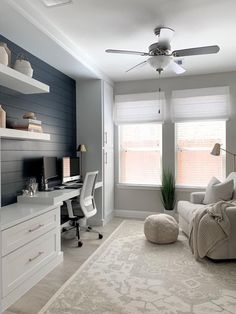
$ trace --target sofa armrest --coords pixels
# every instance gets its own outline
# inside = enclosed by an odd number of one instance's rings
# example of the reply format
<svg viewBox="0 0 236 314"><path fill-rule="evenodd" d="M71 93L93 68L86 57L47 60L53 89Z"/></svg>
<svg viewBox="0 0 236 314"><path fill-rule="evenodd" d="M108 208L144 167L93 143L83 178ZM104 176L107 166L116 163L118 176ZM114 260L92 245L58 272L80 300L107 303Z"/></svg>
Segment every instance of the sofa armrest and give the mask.
<svg viewBox="0 0 236 314"><path fill-rule="evenodd" d="M205 196L205 192L193 192L192 194L191 192L190 199L191 203L196 204L203 204L203 201Z"/></svg>
<svg viewBox="0 0 236 314"><path fill-rule="evenodd" d="M233 254L235 258L236 256L236 247L235 243L236 235L236 207L234 206L235 207L231 206L233 207L227 207L226 209L226 213L230 222L231 228L231 233L229 237L229 243L230 247L229 249L234 252Z"/></svg>
<svg viewBox="0 0 236 314"><path fill-rule="evenodd" d="M236 206L231 206L226 208L226 213L229 219L231 224L233 225L233 229L235 229L236 231Z"/></svg>

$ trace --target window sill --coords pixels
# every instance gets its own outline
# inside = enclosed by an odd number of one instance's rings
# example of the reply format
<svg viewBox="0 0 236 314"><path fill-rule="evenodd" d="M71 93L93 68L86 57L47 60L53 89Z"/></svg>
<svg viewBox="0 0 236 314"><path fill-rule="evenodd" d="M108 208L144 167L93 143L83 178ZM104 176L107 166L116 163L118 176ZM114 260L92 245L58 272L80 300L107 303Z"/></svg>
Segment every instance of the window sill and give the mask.
<svg viewBox="0 0 236 314"><path fill-rule="evenodd" d="M123 189L140 190L160 190L160 185L148 185L144 184L146 185L138 184L129 184L119 183L116 185L118 189Z"/></svg>
<svg viewBox="0 0 236 314"><path fill-rule="evenodd" d="M117 183L116 186L118 189L122 189L139 190L160 190L161 186L162 185L149 185L135 184L131 184ZM176 188L177 191L195 191L204 190L206 189L206 185L205 187L201 186L185 186L177 185Z"/></svg>
<svg viewBox="0 0 236 314"><path fill-rule="evenodd" d="M185 191L194 190L198 191L201 190L205 190L206 188L206 186L190 186L180 185L176 185L176 189L179 191Z"/></svg>

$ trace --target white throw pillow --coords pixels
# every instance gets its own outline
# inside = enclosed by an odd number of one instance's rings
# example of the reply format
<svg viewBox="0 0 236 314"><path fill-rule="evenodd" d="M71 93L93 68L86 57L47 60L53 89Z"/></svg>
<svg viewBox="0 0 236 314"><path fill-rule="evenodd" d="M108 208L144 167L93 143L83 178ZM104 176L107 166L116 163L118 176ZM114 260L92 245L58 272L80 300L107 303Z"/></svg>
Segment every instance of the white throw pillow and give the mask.
<svg viewBox="0 0 236 314"><path fill-rule="evenodd" d="M228 180L224 182L221 183L217 178L213 177L210 181L206 189L205 198L204 196L203 204L208 204L215 203L221 200L227 201L232 199L234 188L234 180Z"/></svg>
<svg viewBox="0 0 236 314"><path fill-rule="evenodd" d="M234 191L232 199L236 199L236 172L231 172L233 173L230 173L226 179L228 181L232 179L234 180Z"/></svg>

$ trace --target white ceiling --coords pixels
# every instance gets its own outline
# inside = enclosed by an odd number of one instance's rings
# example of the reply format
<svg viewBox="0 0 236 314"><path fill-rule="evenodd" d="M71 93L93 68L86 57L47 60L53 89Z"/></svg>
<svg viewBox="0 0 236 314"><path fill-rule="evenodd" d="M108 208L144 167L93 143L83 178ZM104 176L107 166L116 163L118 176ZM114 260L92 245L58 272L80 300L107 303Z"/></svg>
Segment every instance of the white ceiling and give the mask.
<svg viewBox="0 0 236 314"><path fill-rule="evenodd" d="M8 0L8 2L17 4L18 9L24 9L21 13L40 29L58 43L76 58L86 65L97 69L115 81L147 79L156 77L156 72L148 66L126 73L125 71L137 63L144 61L146 57L137 56L108 54L104 52L106 48L148 51L148 46L157 40L152 30L157 26L166 26L175 30L175 35L171 45L173 50L192 47L218 44L221 49L219 53L214 55L187 57L183 58L183 66L186 70L185 75L191 75L207 73L232 71L236 70L236 64L235 60L236 50L235 38L236 24L235 14L236 10L236 0L230 0L111 0L73 0L73 4L51 8L46 8L40 0ZM164 76L175 76L175 74L165 71ZM47 53L47 45L43 50Z"/></svg>

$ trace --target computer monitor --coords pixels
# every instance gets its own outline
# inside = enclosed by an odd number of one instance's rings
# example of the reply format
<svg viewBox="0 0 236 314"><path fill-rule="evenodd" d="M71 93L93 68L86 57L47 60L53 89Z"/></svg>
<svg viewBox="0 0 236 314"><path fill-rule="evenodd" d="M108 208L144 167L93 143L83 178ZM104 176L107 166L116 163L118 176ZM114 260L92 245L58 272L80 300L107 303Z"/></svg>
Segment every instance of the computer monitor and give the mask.
<svg viewBox="0 0 236 314"><path fill-rule="evenodd" d="M78 157L63 157L62 160L62 183L65 183L78 180L80 179L80 158Z"/></svg>
<svg viewBox="0 0 236 314"><path fill-rule="evenodd" d="M60 180L57 167L57 158L55 157L42 157L41 162L41 166L38 168L42 170L40 172L42 176L42 179L40 179L40 187L39 185L40 190L44 190L46 191L53 190L53 187L58 185L59 183L60 185Z"/></svg>
<svg viewBox="0 0 236 314"><path fill-rule="evenodd" d="M55 157L43 157L43 170L44 180L47 181L51 179L56 178L58 177L57 168L57 158Z"/></svg>

